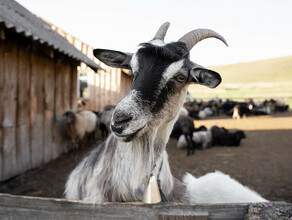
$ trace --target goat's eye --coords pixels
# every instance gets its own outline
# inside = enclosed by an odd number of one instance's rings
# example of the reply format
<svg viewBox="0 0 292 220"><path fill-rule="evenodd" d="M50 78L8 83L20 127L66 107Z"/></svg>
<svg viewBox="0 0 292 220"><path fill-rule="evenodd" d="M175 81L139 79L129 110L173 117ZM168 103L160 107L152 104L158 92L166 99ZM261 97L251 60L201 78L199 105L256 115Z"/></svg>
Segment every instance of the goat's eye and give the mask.
<svg viewBox="0 0 292 220"><path fill-rule="evenodd" d="M176 81L181 82L179 83L183 83L186 79L186 77L182 74L180 74L175 77Z"/></svg>

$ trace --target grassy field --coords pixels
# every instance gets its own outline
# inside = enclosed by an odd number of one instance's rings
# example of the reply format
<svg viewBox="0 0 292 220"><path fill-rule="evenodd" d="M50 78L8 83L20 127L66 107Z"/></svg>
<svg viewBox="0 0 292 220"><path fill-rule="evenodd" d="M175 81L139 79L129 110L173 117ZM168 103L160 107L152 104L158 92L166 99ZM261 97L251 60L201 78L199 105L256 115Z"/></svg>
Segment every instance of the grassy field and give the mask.
<svg viewBox="0 0 292 220"><path fill-rule="evenodd" d="M215 89L211 89L196 85L190 86L189 91L194 97L206 99L217 97L225 99L226 98L241 100L248 98L260 99L261 100L267 98L275 98L273 99L283 98L286 102L292 106L292 56L285 57L246 63L241 63L223 66L209 67L211 69L219 72L223 79L221 84Z"/></svg>

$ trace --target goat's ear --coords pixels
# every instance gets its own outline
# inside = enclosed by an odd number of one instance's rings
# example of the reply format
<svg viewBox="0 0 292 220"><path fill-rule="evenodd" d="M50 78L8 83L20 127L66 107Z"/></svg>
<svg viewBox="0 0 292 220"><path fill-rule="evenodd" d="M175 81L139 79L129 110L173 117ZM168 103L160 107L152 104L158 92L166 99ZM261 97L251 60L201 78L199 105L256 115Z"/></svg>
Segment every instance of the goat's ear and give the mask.
<svg viewBox="0 0 292 220"><path fill-rule="evenodd" d="M195 83L197 83L208 87L213 88L217 87L221 82L222 81L221 77L217 72L203 68L199 67L195 67L190 70L190 73L192 77L192 81Z"/></svg>
<svg viewBox="0 0 292 220"><path fill-rule="evenodd" d="M108 50L104 49L94 49L93 52L94 56L98 59L104 63L109 66L118 68L131 69L130 65L130 61L132 57L132 54L128 53L124 53L119 51Z"/></svg>

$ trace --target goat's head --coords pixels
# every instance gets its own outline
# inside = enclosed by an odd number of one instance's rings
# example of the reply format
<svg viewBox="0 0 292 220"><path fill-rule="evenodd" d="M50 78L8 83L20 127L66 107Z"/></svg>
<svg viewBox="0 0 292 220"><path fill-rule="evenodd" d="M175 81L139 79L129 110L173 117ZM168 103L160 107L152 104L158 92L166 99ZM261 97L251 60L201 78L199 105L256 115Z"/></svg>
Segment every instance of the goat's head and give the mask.
<svg viewBox="0 0 292 220"><path fill-rule="evenodd" d="M75 113L72 111L68 111L64 113L63 116L65 117L66 123L70 123L74 121L76 116L75 117Z"/></svg>
<svg viewBox="0 0 292 220"><path fill-rule="evenodd" d="M113 67L131 69L133 82L129 91L122 101L116 106L110 127L116 136L125 141L130 141L134 138L141 135L146 131L154 127L173 120L177 115L186 95L188 84L195 83L214 88L220 84L221 78L219 74L211 70L206 69L201 66L194 63L189 59L189 52L195 44L202 40L213 36L227 44L223 37L214 31L206 29L199 29L189 32L176 42L165 44L164 39L169 25L168 21L161 26L152 40L147 43L142 43L137 51L133 54L116 51L100 49L95 49L94 54L97 58L106 64Z"/></svg>

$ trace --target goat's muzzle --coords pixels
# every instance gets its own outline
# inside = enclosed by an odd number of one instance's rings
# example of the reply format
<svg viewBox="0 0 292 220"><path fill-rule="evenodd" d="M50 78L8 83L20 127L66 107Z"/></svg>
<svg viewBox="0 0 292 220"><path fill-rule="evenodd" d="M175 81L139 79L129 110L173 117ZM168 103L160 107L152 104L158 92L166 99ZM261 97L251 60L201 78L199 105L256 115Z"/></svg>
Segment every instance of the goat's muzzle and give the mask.
<svg viewBox="0 0 292 220"><path fill-rule="evenodd" d="M132 120L133 116L131 114L127 113L125 113L115 112L112 119L111 126L112 131L116 134L121 134L126 127L127 127L128 123Z"/></svg>
<svg viewBox="0 0 292 220"><path fill-rule="evenodd" d="M111 129L116 137L126 142L128 142L134 139L137 135L145 126L146 125L140 126L141 124L136 122L138 122L138 121L134 119L133 115L131 113L125 112L116 111L113 116L111 124Z"/></svg>

